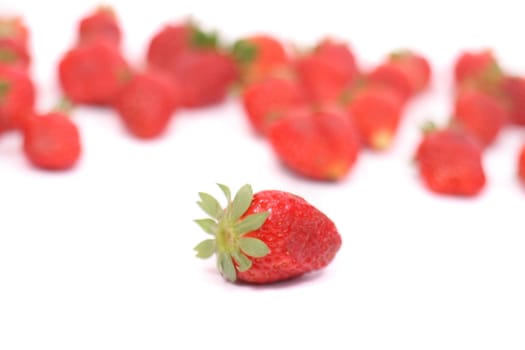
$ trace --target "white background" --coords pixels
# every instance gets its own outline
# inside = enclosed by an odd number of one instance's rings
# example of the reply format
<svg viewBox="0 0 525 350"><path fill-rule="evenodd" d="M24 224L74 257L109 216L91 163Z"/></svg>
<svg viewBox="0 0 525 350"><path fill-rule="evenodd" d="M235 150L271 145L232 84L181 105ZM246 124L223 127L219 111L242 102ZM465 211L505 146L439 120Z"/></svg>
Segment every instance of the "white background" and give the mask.
<svg viewBox="0 0 525 350"><path fill-rule="evenodd" d="M411 161L422 120L446 121L451 109L450 67L459 50L492 47L506 70L525 75L525 48L522 42L524 6L518 1L359 1L286 2L192 1L112 1L125 32L124 47L127 57L135 64L141 64L148 40L162 24L192 16L206 27L219 29L228 40L263 30L300 45L309 45L328 33L349 42L363 68L377 63L389 50L406 47L418 50L430 58L435 74L430 90L409 106L398 137L390 150L381 154L363 151L352 173L338 184L317 183L295 177L281 168L265 141L254 137L236 98L218 107L177 113L165 135L156 141L142 142L129 136L110 109L77 108L72 116L80 127L84 149L80 164L72 171L61 173L42 172L31 167L22 155L19 135L1 135L0 144L0 350L29 349L198 349L206 348L297 349L525 349L525 192L515 178L518 147L525 138L523 129L507 130L484 157L488 181L485 191L476 199L458 199L432 195L421 185ZM343 246L330 267L295 281L264 287L227 284L215 270L213 260L197 260L192 249L205 235L192 220L204 216L195 203L200 190L220 195L216 182L228 183L234 190L250 182L256 191L273 188L297 193L329 215L341 231ZM57 60L73 41L77 20L99 3L87 1L45 1L1 0L0 12L21 14L30 25L34 63L32 69L39 91L38 110L48 109L59 99L55 71Z"/></svg>

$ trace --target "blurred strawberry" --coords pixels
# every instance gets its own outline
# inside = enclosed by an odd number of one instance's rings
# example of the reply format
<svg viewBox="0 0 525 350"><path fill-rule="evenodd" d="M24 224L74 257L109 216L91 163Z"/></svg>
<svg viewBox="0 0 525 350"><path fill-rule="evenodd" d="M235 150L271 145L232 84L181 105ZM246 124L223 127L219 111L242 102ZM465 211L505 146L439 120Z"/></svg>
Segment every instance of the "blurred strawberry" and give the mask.
<svg viewBox="0 0 525 350"><path fill-rule="evenodd" d="M518 157L518 176L521 182L525 185L525 142L521 147Z"/></svg>
<svg viewBox="0 0 525 350"><path fill-rule="evenodd" d="M29 31L21 17L4 17L0 16L0 64L5 64L14 65L26 69L30 66L31 61L31 57L29 49Z"/></svg>
<svg viewBox="0 0 525 350"><path fill-rule="evenodd" d="M111 6L103 5L99 6L91 12L85 15L78 23L78 42L81 44L92 42L92 41L103 40L116 47L120 46L122 38L122 33L118 19L114 10Z"/></svg>
<svg viewBox="0 0 525 350"><path fill-rule="evenodd" d="M27 71L18 67L0 64L0 132L7 130L18 129L22 127L28 117L33 114L36 96L35 86Z"/></svg>
<svg viewBox="0 0 525 350"><path fill-rule="evenodd" d="M454 63L454 73L455 83L457 87L463 86L472 87L485 91L492 94L499 94L501 89L504 78L504 74L493 52L489 48L477 51L462 51L457 57Z"/></svg>
<svg viewBox="0 0 525 350"><path fill-rule="evenodd" d="M503 89L508 106L510 114L510 122L515 125L525 126L525 77L515 76L510 76L505 78L504 85L504 89Z"/></svg>

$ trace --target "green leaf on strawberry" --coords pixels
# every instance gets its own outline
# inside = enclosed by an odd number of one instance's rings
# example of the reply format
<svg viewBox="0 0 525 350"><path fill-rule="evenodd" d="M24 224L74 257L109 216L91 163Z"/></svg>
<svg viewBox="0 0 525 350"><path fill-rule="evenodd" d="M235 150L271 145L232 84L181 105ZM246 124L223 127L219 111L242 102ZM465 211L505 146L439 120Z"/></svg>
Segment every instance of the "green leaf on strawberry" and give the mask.
<svg viewBox="0 0 525 350"><path fill-rule="evenodd" d="M218 184L227 200L227 204L224 210L214 197L206 193L199 193L200 199L197 203L202 210L212 218L198 219L194 221L207 233L215 237L214 239L207 239L198 244L194 249L197 253L196 256L203 259L211 257L215 253L217 257L217 267L224 277L233 282L237 277L237 270L242 272L251 268L252 264L251 258L258 258L266 255L271 251L262 240L252 237L246 237L247 234L260 228L269 216L269 212L256 213L243 217L253 200L253 192L250 185L243 185L231 200L231 190L226 185Z"/></svg>

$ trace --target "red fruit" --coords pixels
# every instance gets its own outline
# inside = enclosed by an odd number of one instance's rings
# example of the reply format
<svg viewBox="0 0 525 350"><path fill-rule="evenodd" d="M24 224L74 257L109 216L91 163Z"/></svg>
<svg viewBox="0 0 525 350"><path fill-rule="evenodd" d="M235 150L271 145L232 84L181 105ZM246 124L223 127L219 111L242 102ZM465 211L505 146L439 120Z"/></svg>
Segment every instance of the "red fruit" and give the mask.
<svg viewBox="0 0 525 350"><path fill-rule="evenodd" d="M253 128L257 133L265 135L273 123L280 119L289 110L303 104L304 100L301 90L297 83L291 80L282 78L269 78L249 84L242 93L242 98L243 106L249 121Z"/></svg>
<svg viewBox="0 0 525 350"><path fill-rule="evenodd" d="M507 122L508 114L504 104L498 99L478 89L462 89L456 97L453 121L479 141L483 148L493 143Z"/></svg>
<svg viewBox="0 0 525 350"><path fill-rule="evenodd" d="M419 169L420 176L427 188L436 193L461 196L475 196L484 188L486 181L484 170L482 164L482 155L480 146L470 135L458 129L446 128L427 132L418 146L416 153L416 159Z"/></svg>
<svg viewBox="0 0 525 350"><path fill-rule="evenodd" d="M459 54L454 64L454 73L455 81L457 86L465 86L474 87L492 93L496 93L500 90L504 77L503 73L496 58L491 50L485 49L486 50L474 51L466 51Z"/></svg>
<svg viewBox="0 0 525 350"><path fill-rule="evenodd" d="M366 77L367 84L372 85L376 85L384 88L388 88L395 92L404 103L406 102L418 92L418 82L413 78L413 74L403 65L399 64L394 61L386 61L374 68Z"/></svg>
<svg viewBox="0 0 525 350"><path fill-rule="evenodd" d="M419 53L409 50L400 50L391 53L388 60L404 68L411 77L415 93L420 92L427 88L430 82L431 76L431 66L427 59Z"/></svg>
<svg viewBox="0 0 525 350"><path fill-rule="evenodd" d="M521 182L525 185L525 144L523 144L519 153L518 160L518 176Z"/></svg>
<svg viewBox="0 0 525 350"><path fill-rule="evenodd" d="M81 147L79 131L76 126L67 115L62 112L50 112L50 113L29 118L24 128L24 138L23 149L26 156L33 165L39 168L50 170L64 170L73 167L79 159L81 152Z"/></svg>
<svg viewBox="0 0 525 350"><path fill-rule="evenodd" d="M235 63L231 57L221 52L214 50L204 50L188 49L181 53L171 68L169 72L174 82L182 87L182 105L186 107L201 107L216 104L224 100L228 94L231 87L238 75Z"/></svg>
<svg viewBox="0 0 525 350"><path fill-rule="evenodd" d="M26 46L21 42L11 38L0 38L0 64L13 65L19 67L23 69L27 69L30 65L31 59L29 52Z"/></svg>
<svg viewBox="0 0 525 350"><path fill-rule="evenodd" d="M246 84L265 79L269 77L282 75L288 68L290 61L288 54L283 44L277 39L272 36L265 34L257 34L237 41L233 47L233 53L240 67L241 81Z"/></svg>
<svg viewBox="0 0 525 350"><path fill-rule="evenodd" d="M102 40L117 47L120 45L122 35L118 19L112 7L108 6L99 6L93 11L81 19L78 25L78 43L83 44L95 41Z"/></svg>
<svg viewBox="0 0 525 350"><path fill-rule="evenodd" d="M205 240L195 247L198 257L207 258L217 254L217 266L222 275L229 281L240 281L257 284L264 284L296 278L311 271L322 269L332 262L342 243L341 237L335 225L326 215L299 196L284 191L270 190L262 191L253 195L250 184L243 186L237 193L232 201L230 191L225 185L219 185L226 196L228 201L227 207L222 209L218 201L206 193L199 193L200 199L198 204L211 218L196 220L196 223L215 238Z"/></svg>
<svg viewBox="0 0 525 350"><path fill-rule="evenodd" d="M72 102L89 104L106 105L110 104L113 100L130 75L130 68L123 56L117 48L102 41L94 41L74 48L67 52L61 59L59 63L58 70L59 80L64 93Z"/></svg>
<svg viewBox="0 0 525 350"><path fill-rule="evenodd" d="M27 48L29 43L29 30L24 22L23 18L15 16L11 17L3 16L5 17L0 16L0 39L7 38L12 39L22 44L22 46Z"/></svg>
<svg viewBox="0 0 525 350"><path fill-rule="evenodd" d="M295 173L305 177L320 180L336 181L342 179L351 169L355 163L359 152L359 142L352 126L346 115L322 111L290 115L279 120L270 128L269 139L273 150L280 161Z"/></svg>
<svg viewBox="0 0 525 350"><path fill-rule="evenodd" d="M508 102L509 114L510 122L516 125L525 126L525 77L512 76L510 77L506 77L504 83L504 88L505 96Z"/></svg>
<svg viewBox="0 0 525 350"><path fill-rule="evenodd" d="M295 65L299 81L303 86L308 97L313 103L322 103L337 102L342 98L344 94L355 82L359 74L354 56L349 47L343 43L338 43L327 39L320 42L320 44L311 52L298 58Z"/></svg>
<svg viewBox="0 0 525 350"><path fill-rule="evenodd" d="M181 52L188 48L190 39L191 29L187 24L177 24L175 25L167 25L161 28L150 40L147 51L147 61L150 67L163 70L169 70L172 66L174 61L179 56Z"/></svg>
<svg viewBox="0 0 525 350"><path fill-rule="evenodd" d="M358 91L347 106L347 110L352 121L363 143L367 146L373 149L380 150L388 148L391 144L397 132L403 110L404 104L398 95L390 89L379 86L369 85Z"/></svg>
<svg viewBox="0 0 525 350"><path fill-rule="evenodd" d="M137 137L146 139L158 137L164 132L172 116L180 101L180 91L176 89L174 84L163 75L149 71L134 75L126 84L121 91L115 102L115 107L124 124L131 134Z"/></svg>
<svg viewBox="0 0 525 350"><path fill-rule="evenodd" d="M33 113L35 102L35 87L27 71L19 68L5 65L0 65L0 132L5 130L16 129L22 127L28 117Z"/></svg>

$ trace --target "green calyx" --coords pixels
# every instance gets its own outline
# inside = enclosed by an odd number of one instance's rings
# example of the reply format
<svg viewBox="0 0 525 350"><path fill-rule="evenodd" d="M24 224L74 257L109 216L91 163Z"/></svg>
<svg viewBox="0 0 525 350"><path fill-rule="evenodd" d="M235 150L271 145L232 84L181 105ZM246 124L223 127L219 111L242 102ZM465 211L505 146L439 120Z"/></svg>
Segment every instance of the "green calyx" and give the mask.
<svg viewBox="0 0 525 350"><path fill-rule="evenodd" d="M190 31L190 38L189 36L190 45L195 48L208 49L215 49L219 47L219 34L215 31L206 32L193 23L189 23Z"/></svg>
<svg viewBox="0 0 525 350"><path fill-rule="evenodd" d="M11 86L11 83L8 81L0 78L0 101L4 99L7 94L8 94Z"/></svg>
<svg viewBox="0 0 525 350"><path fill-rule="evenodd" d="M258 49L256 45L247 40L240 39L235 42L232 47L231 51L236 61L242 64L247 64L253 61L257 57L258 53Z"/></svg>
<svg viewBox="0 0 525 350"><path fill-rule="evenodd" d="M214 237L200 242L194 249L197 257L205 259L210 257L215 253L217 257L217 267L224 277L233 282L237 277L237 271L245 271L252 267L251 258L263 257L270 252L269 248L262 240L252 237L246 237L246 234L258 229L262 226L269 215L268 212L256 213L243 217L253 200L253 194L251 186L247 184L241 187L232 200L230 189L226 185L218 184L227 200L227 206L223 209L219 202L212 196L206 193L199 193L200 200L197 204L210 218L194 220L204 231Z"/></svg>

